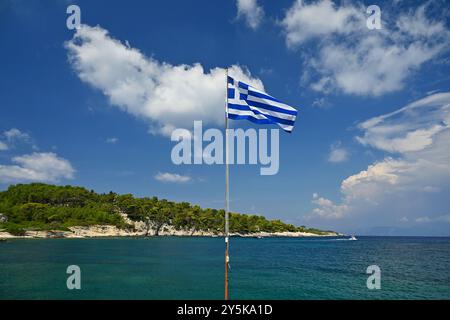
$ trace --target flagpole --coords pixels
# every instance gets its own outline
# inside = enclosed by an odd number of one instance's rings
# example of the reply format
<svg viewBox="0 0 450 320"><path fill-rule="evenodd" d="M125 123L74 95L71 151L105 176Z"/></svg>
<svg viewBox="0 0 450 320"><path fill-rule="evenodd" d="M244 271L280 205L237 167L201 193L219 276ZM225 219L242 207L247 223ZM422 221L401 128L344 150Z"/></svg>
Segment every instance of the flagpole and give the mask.
<svg viewBox="0 0 450 320"><path fill-rule="evenodd" d="M224 232L225 242L225 300L229 300L229 281L228 277L229 271L229 177L228 152L228 67L226 70L226 85L225 114L225 181L226 186L225 191L225 228Z"/></svg>

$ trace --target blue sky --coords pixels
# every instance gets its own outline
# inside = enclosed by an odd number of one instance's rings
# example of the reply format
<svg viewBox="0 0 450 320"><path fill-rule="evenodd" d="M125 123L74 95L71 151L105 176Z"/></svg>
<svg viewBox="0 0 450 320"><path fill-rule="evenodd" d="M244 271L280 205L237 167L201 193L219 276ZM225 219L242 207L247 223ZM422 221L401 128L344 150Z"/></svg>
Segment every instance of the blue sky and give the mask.
<svg viewBox="0 0 450 320"><path fill-rule="evenodd" d="M9 0L0 3L1 74L0 79L0 186L3 190L13 183L34 181L80 185L101 192L133 193L138 196L156 196L177 201L188 201L206 207L222 208L224 195L224 166L175 166L169 155L174 144L166 134L174 127L192 128L194 120L203 120L207 126L221 128L223 115L222 75L224 68L233 66L236 76L262 83L266 91L298 109L299 114L293 134L280 133L280 170L276 176L259 176L259 166L232 166L231 171L231 210L239 212L260 214L292 223L361 234L397 234L450 235L450 168L449 104L450 98L449 13L445 1L414 2L410 1L376 2L381 9L382 30L369 30L366 25L366 4L358 2L305 1L166 1L162 2L124 1L37 1ZM82 28L77 31L66 28L66 7L76 3L81 9ZM233 121L232 126L247 128L253 124ZM172 178L165 182L154 178L160 173Z"/></svg>

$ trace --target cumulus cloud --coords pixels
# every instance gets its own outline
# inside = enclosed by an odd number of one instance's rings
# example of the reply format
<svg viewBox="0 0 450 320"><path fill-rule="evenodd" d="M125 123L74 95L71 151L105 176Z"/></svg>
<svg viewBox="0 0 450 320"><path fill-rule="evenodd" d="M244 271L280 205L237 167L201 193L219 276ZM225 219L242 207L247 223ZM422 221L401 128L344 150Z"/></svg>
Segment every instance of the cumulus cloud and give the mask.
<svg viewBox="0 0 450 320"><path fill-rule="evenodd" d="M256 29L260 24L264 16L264 11L262 7L258 5L257 0L237 0L237 8L238 12L237 14L238 18L244 17L247 23L252 29Z"/></svg>
<svg viewBox="0 0 450 320"><path fill-rule="evenodd" d="M449 124L450 108L450 93L437 93L414 102L394 112L370 119L357 126L365 133L357 139L363 144L380 150L387 153L386 157L370 165L366 169L352 175L343 180L340 186L342 197L341 201L337 203L315 194L312 201L317 207L312 214L317 217L324 218L353 218L370 213L389 222L390 214L400 215L397 221L404 217L410 217L409 221L415 221L414 217L423 216L423 210L430 210L427 205L435 195L450 189L450 128ZM440 198L440 203L433 202L434 207L438 206L448 207L450 203L445 199ZM396 210L391 211L393 206L399 206ZM437 212L435 216L442 215Z"/></svg>
<svg viewBox="0 0 450 320"><path fill-rule="evenodd" d="M138 50L112 38L105 29L98 26L94 28L83 24L76 32L72 40L65 43L71 65L81 80L101 91L107 96L111 104L132 115L146 120L150 123L152 132L156 132L169 136L174 128L191 126L194 120L201 120L206 124L221 124L223 120L223 105L225 97L225 68L214 68L206 72L201 64L185 65L173 65L147 57ZM264 90L262 82L258 78L253 78L247 70L235 65L229 68L229 74Z"/></svg>
<svg viewBox="0 0 450 320"><path fill-rule="evenodd" d="M313 195L313 201L312 199L313 204L317 205L317 207L313 209L313 213L321 218L341 218L347 213L348 209L348 204L342 204L338 205L332 202L331 200L321 197L315 192Z"/></svg>
<svg viewBox="0 0 450 320"><path fill-rule="evenodd" d="M33 181L36 182L57 182L63 179L73 179L75 171L69 161L63 158L59 157L54 153L34 153L26 155L17 156L12 159L13 165L0 165L0 182L4 183L27 182Z"/></svg>
<svg viewBox="0 0 450 320"><path fill-rule="evenodd" d="M330 152L328 157L328 161L331 162L336 163L343 162L347 160L348 160L348 152L345 148L341 147L341 142L334 144L330 147Z"/></svg>
<svg viewBox="0 0 450 320"><path fill-rule="evenodd" d="M301 44L313 38L327 36L333 34L347 34L358 29L362 29L364 20L364 16L359 8L352 6L337 6L332 2L328 0L319 1L314 3L306 4L302 1L298 0L294 4L287 12L281 23L284 28L286 35L286 43L291 47Z"/></svg>
<svg viewBox="0 0 450 320"><path fill-rule="evenodd" d="M191 181L191 177L189 176L181 175L172 173L164 172L166 173L159 172L159 173L155 175L155 179L162 182L171 183L185 183Z"/></svg>
<svg viewBox="0 0 450 320"><path fill-rule="evenodd" d="M316 79L310 85L312 89L324 93L328 93L334 90L339 90L348 94L377 96L402 89L410 75L422 65L446 51L449 46L448 39L450 32L443 21L434 21L428 18L426 12L427 4L421 6L414 11L408 11L397 15L393 21L388 21L388 15L382 15L383 23L383 30L369 30L366 25L365 7L361 4L344 3L337 7L331 0L322 0L307 4L302 1L298 0L287 12L281 23L284 30L287 46L291 48L297 48L308 42L314 45L314 54L309 55L302 52L305 61L304 65L312 69Z"/></svg>

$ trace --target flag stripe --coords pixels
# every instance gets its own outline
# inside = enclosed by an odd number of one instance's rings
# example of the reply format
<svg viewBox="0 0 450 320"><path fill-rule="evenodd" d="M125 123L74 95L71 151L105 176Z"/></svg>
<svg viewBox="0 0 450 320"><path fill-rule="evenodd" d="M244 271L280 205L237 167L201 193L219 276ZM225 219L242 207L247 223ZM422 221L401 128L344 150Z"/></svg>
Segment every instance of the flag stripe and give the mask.
<svg viewBox="0 0 450 320"><path fill-rule="evenodd" d="M238 120L245 119L258 124L276 124L286 131L291 132L295 122L297 114L297 109L283 103L279 100L271 96L266 93L240 81L237 81L230 77L228 77L228 97L227 117L231 119Z"/></svg>
<svg viewBox="0 0 450 320"><path fill-rule="evenodd" d="M295 116L298 114L297 110L281 102L269 101L256 97L250 96L249 91L241 88L238 89L239 98L236 97L235 89L228 88L229 92L228 98L231 103L243 105L251 105L255 107L261 108L278 112L288 114ZM246 97L244 100L244 95Z"/></svg>
<svg viewBox="0 0 450 320"><path fill-rule="evenodd" d="M246 105L230 103L228 104L229 108L240 110L246 110L256 112L259 114L270 116L281 119L293 121L293 117L290 115L285 114L268 110L258 110L257 108L253 107L250 105Z"/></svg>
<svg viewBox="0 0 450 320"><path fill-rule="evenodd" d="M259 92L252 88L253 89L248 89L248 94L258 98L266 99L269 100L281 103L281 101L271 96L261 92Z"/></svg>
<svg viewBox="0 0 450 320"><path fill-rule="evenodd" d="M255 118L254 116L250 115L238 115L230 113L229 113L228 117L229 119L238 120L248 120L254 123L259 124L273 124L273 122L268 119L263 119ZM290 125L279 124L280 127L287 132L291 133L290 132L292 131L293 127L294 126Z"/></svg>
<svg viewBox="0 0 450 320"><path fill-rule="evenodd" d="M263 119L261 118L266 118L272 122L270 123L279 123L289 125L294 125L294 123L295 121L284 119L279 118L269 115L264 114L262 113L258 110L241 110L235 109L230 113L237 114L247 114L248 112L252 113L258 118ZM231 109L233 108L229 108L229 114Z"/></svg>
<svg viewBox="0 0 450 320"><path fill-rule="evenodd" d="M247 116L251 116L257 119L266 121L263 123L269 123L281 125L292 126L293 126L295 122L286 120L281 119L281 120L271 116L267 116L253 111L255 110L241 110L230 108L229 108L228 112L229 114Z"/></svg>
<svg viewBox="0 0 450 320"><path fill-rule="evenodd" d="M272 97L268 95L260 94L255 95L254 91L252 89L248 89L250 90L247 90L247 94L257 101L258 100L267 104L278 106L282 108L296 112L298 111L294 108Z"/></svg>
<svg viewBox="0 0 450 320"><path fill-rule="evenodd" d="M297 110L293 109L293 110L282 108L281 105L269 104L262 99L256 98L249 96L248 95L247 102L248 104L253 106L256 107L283 113L288 114L295 116L297 115Z"/></svg>

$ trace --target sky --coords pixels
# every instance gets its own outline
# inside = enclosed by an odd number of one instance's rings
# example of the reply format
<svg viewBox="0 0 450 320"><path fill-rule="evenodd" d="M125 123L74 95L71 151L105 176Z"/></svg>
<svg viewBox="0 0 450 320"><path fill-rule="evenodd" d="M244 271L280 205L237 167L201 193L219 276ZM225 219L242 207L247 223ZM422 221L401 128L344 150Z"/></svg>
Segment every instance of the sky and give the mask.
<svg viewBox="0 0 450 320"><path fill-rule="evenodd" d="M0 189L19 183L39 182L78 185L100 192L130 193L139 196L155 196L175 201L185 201L213 208L224 208L225 178L223 165L174 165L171 160L171 151L175 144L169 137L174 128L193 129L193 120L201 120L206 128L224 128L225 68L236 78L250 82L299 110L293 134L280 131L280 166L277 175L261 176L257 165L230 166L230 205L233 212L257 214L291 223L355 234L450 236L450 31L448 1L375 1L381 12L381 29L368 29L368 3L353 1L242 0L234 1L103 1L45 1L1 0L0 5ZM67 6L79 5L82 23L78 29L67 29ZM254 124L244 121L229 121L232 128L253 128Z"/></svg>

